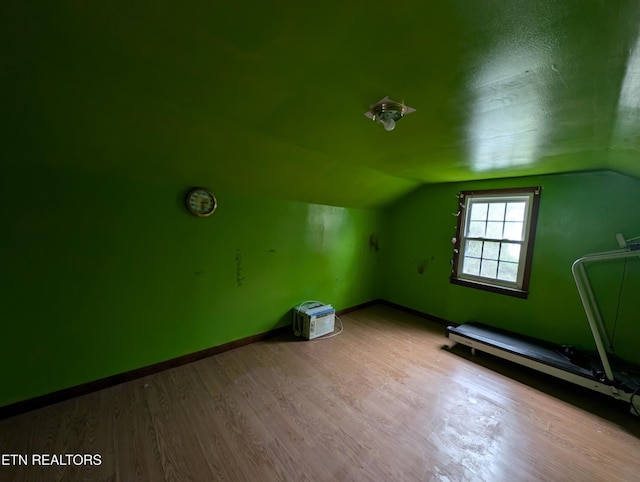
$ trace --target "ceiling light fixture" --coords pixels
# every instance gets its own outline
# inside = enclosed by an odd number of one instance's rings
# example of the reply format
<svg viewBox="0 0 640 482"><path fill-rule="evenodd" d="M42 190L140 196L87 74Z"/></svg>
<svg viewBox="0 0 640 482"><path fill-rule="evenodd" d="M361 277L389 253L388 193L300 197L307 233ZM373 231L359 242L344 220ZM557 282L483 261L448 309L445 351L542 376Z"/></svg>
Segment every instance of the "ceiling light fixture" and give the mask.
<svg viewBox="0 0 640 482"><path fill-rule="evenodd" d="M389 97L386 97L375 104L371 105L365 116L371 119L375 122L382 124L386 131L391 131L395 129L396 122L404 116L415 111L415 109L407 106L402 103L391 100Z"/></svg>

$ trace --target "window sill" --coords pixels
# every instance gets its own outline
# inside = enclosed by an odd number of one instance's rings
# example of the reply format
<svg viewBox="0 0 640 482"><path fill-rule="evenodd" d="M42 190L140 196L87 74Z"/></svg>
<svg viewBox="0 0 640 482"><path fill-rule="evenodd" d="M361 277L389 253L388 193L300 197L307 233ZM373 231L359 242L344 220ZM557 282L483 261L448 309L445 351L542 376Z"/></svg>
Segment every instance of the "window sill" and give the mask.
<svg viewBox="0 0 640 482"><path fill-rule="evenodd" d="M454 284L496 293L523 299L528 299L528 291L489 284L465 279L461 279L453 276L450 279L451 284Z"/></svg>

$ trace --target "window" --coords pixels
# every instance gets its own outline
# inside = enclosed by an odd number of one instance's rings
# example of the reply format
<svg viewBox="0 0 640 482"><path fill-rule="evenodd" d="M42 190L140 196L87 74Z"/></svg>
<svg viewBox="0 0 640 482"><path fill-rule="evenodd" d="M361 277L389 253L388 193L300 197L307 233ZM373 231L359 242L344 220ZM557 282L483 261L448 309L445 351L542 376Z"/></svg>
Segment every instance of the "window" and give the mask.
<svg viewBox="0 0 640 482"><path fill-rule="evenodd" d="M528 188L485 191L467 191L459 193L459 208L457 234L455 240L454 259L451 279L452 283L526 298L528 294L529 277L541 187Z"/></svg>

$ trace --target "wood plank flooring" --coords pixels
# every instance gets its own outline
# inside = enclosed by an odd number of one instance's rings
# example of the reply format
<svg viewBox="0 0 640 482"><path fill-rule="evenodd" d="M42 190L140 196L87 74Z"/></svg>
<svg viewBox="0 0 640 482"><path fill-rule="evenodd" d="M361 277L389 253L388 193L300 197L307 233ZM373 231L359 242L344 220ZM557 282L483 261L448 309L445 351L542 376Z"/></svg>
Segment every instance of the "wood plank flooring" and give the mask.
<svg viewBox="0 0 640 482"><path fill-rule="evenodd" d="M628 414L626 407L595 393L485 355L471 356L465 347L455 346L445 337L443 327L386 306L378 305L344 315L344 333L332 339L302 342L284 335L12 418L0 422L0 454L27 454L28 465L0 466L0 481L317 481L640 481L640 421ZM101 465L32 465L32 454L100 454Z"/></svg>

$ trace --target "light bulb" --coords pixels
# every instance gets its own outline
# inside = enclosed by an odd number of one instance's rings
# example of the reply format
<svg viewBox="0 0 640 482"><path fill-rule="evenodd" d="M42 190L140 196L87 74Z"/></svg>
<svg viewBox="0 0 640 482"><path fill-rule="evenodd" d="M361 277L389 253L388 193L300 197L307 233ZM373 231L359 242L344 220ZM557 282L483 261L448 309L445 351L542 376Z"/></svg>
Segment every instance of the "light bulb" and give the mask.
<svg viewBox="0 0 640 482"><path fill-rule="evenodd" d="M391 131L395 129L396 123L394 119L389 117L387 118L383 118L381 121L386 131Z"/></svg>

